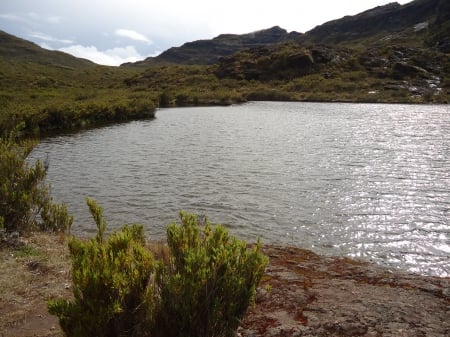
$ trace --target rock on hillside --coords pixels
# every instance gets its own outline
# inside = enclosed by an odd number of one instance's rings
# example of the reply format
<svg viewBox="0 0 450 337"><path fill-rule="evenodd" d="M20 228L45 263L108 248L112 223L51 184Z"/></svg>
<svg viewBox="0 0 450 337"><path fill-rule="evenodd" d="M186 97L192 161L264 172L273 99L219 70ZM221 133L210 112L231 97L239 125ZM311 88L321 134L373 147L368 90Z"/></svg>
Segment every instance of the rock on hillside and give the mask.
<svg viewBox="0 0 450 337"><path fill-rule="evenodd" d="M315 72L319 72L326 69L326 66L351 57L349 51L341 48L321 46L316 45L312 47L306 48L298 44L291 43L275 46L260 47L242 51L231 56L222 58L219 62L217 67L216 74L219 78L229 78L264 81L276 79L291 79L307 75Z"/></svg>

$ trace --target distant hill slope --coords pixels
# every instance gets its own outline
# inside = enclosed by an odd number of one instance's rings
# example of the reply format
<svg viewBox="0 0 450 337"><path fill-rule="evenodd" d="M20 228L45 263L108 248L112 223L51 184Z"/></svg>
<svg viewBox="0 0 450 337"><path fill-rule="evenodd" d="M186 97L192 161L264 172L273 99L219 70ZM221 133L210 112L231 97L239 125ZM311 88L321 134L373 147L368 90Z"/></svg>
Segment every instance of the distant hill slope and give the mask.
<svg viewBox="0 0 450 337"><path fill-rule="evenodd" d="M137 66L150 66L160 64L196 64L201 65L217 63L221 57L225 57L245 49L267 46L288 42L297 42L304 44L350 45L356 43L364 43L380 34L397 33L403 31L409 32L416 25L417 29L426 28L430 32L425 42L432 46L436 46L442 51L450 52L450 27L449 23L450 0L415 0L402 6L396 2L374 8L352 16L348 16L322 24L303 34L296 32L289 33L278 26L252 33L240 35L224 34L210 40L200 40L186 43L179 47L173 47L156 57L149 57L143 61L125 64Z"/></svg>
<svg viewBox="0 0 450 337"><path fill-rule="evenodd" d="M42 48L32 42L14 36L0 30L0 57L7 59L13 59L16 61L24 61L48 65L68 67L84 67L93 66L96 64L88 60L75 57L69 54L57 51L53 51Z"/></svg>
<svg viewBox="0 0 450 337"><path fill-rule="evenodd" d="M186 64L215 64L221 57L231 55L240 50L285 42L298 40L303 34L295 32L288 33L285 29L276 26L271 28L241 35L233 34L223 34L209 40L200 40L186 43L179 47L173 47L156 57L150 57L142 61L131 64L129 63L125 65L149 66L148 65L165 63Z"/></svg>
<svg viewBox="0 0 450 337"><path fill-rule="evenodd" d="M388 97L411 99L426 101L445 101L449 94L450 80L450 0L417 0L402 6L396 3L375 8L356 15L329 22L317 27L303 35L299 43L267 46L245 50L221 59L216 66L215 73L219 78L264 82L283 81L292 83L288 90L296 92L308 90L317 83L318 92L335 94L339 92L339 86L353 99L359 95L365 99L384 100ZM358 94L362 87L366 91ZM358 83L357 87L350 84Z"/></svg>

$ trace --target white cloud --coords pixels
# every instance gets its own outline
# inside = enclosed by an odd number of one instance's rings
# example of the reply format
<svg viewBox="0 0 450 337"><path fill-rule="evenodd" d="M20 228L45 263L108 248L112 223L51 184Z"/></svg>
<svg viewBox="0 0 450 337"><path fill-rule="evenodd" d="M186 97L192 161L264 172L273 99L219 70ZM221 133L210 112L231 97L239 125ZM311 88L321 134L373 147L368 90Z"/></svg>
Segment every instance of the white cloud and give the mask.
<svg viewBox="0 0 450 337"><path fill-rule="evenodd" d="M44 18L44 21L52 24L58 24L62 22L63 18L59 16L51 16Z"/></svg>
<svg viewBox="0 0 450 337"><path fill-rule="evenodd" d="M28 18L29 18L34 21L48 23L54 24L58 24L61 23L63 18L60 16L53 16L41 15L35 12L28 12L27 14Z"/></svg>
<svg viewBox="0 0 450 337"><path fill-rule="evenodd" d="M33 32L29 34L30 37L38 39L43 41L50 42L57 42L65 44L72 44L73 42L72 40L66 39L60 39L56 38L44 33L40 32Z"/></svg>
<svg viewBox="0 0 450 337"><path fill-rule="evenodd" d="M20 17L14 14L6 13L8 14L0 14L0 18L10 20L16 21L20 21L21 19Z"/></svg>
<svg viewBox="0 0 450 337"><path fill-rule="evenodd" d="M27 16L33 20L40 20L40 15L34 12L30 12L26 15L29 15Z"/></svg>
<svg viewBox="0 0 450 337"><path fill-rule="evenodd" d="M149 39L144 35L132 30L124 29L117 29L115 32L116 35L119 36L128 38L136 41L148 43L146 44L152 44L152 41Z"/></svg>
<svg viewBox="0 0 450 337"><path fill-rule="evenodd" d="M98 64L114 66L117 66L123 63L130 62L135 62L146 58L139 54L133 46L119 47L109 49L102 51L98 50L95 46L72 45L72 46L61 48L59 50L73 55L77 57L88 59Z"/></svg>

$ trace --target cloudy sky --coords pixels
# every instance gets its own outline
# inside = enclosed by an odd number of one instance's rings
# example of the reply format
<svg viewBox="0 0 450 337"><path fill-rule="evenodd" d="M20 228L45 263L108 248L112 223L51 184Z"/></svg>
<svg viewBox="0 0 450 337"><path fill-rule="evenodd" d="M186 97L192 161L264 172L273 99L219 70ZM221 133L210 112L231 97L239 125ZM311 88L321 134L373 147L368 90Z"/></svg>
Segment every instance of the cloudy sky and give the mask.
<svg viewBox="0 0 450 337"><path fill-rule="evenodd" d="M86 58L100 64L117 65L126 62L141 60L149 56L154 56L171 47L195 40L212 38L222 33L242 34L268 28L277 25L290 31L305 32L327 21L340 18L346 15L353 15L365 10L394 1L392 0L282 0L273 1L257 0L229 0L225 1L203 0L22 0L0 0L0 30L34 42L47 49L61 50L77 56ZM404 4L412 0L400 0L399 3Z"/></svg>

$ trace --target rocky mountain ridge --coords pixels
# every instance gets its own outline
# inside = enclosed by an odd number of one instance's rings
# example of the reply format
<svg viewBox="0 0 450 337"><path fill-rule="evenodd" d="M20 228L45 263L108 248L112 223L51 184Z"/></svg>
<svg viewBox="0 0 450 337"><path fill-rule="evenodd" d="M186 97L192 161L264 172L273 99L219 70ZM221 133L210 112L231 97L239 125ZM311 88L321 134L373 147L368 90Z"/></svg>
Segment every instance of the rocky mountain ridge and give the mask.
<svg viewBox="0 0 450 337"><path fill-rule="evenodd" d="M286 30L275 25L274 27L242 35L232 34L222 34L212 39L206 40L199 40L186 43L179 47L173 47L165 51L158 56L154 57L150 57L142 61L137 62L133 64L129 63L125 65L149 66L148 65L165 63L186 64L213 64L219 61L221 57L231 55L239 50L297 40L303 35L296 32L288 33Z"/></svg>

